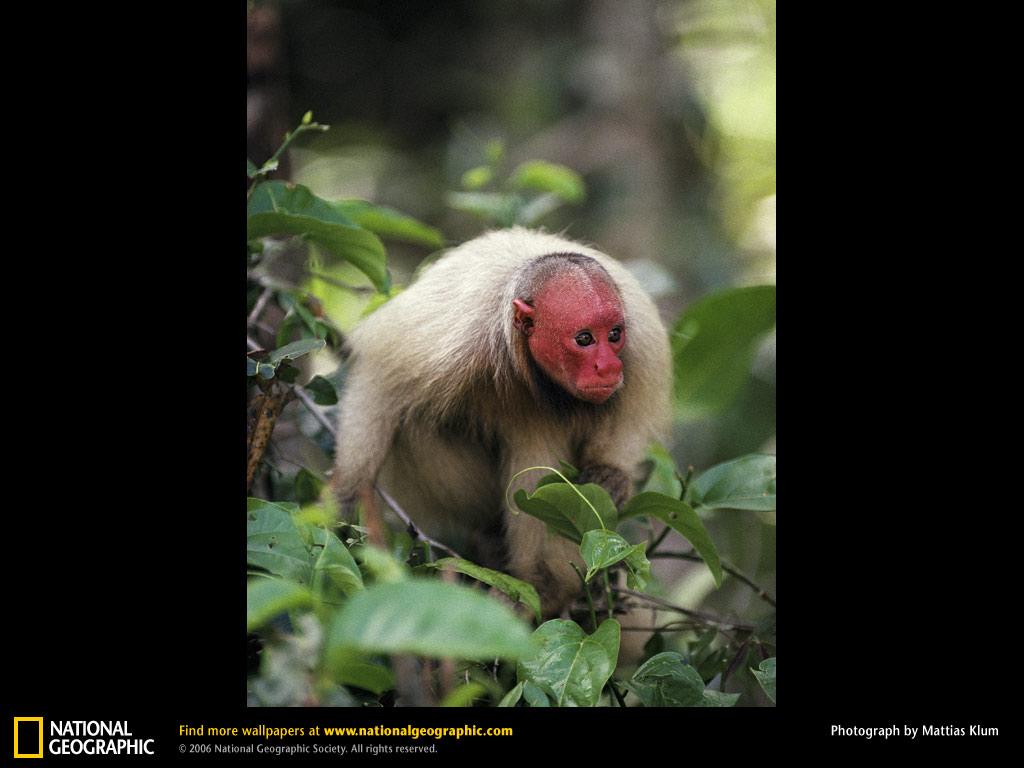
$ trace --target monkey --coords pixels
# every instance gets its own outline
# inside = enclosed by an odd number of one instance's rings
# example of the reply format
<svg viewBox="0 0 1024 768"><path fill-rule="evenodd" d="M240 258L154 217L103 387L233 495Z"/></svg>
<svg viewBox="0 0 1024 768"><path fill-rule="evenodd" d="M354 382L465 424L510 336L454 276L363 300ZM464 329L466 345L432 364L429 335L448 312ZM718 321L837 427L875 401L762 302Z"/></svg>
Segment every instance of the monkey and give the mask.
<svg viewBox="0 0 1024 768"><path fill-rule="evenodd" d="M347 340L349 365L339 407L338 440L331 487L344 504L378 482L426 534L451 546L467 546L481 565L503 570L536 586L546 618L559 615L582 591L573 563L581 563L577 545L546 530L544 523L514 508L513 495L519 487L531 492L542 473L516 474L529 467L558 467L561 460L581 469L576 483L595 482L607 490L619 508L629 496L635 473L651 440L664 440L671 422L671 375L669 338L653 302L625 266L596 249L553 234L518 227L488 232L451 250L424 269L416 281L356 325Z"/></svg>

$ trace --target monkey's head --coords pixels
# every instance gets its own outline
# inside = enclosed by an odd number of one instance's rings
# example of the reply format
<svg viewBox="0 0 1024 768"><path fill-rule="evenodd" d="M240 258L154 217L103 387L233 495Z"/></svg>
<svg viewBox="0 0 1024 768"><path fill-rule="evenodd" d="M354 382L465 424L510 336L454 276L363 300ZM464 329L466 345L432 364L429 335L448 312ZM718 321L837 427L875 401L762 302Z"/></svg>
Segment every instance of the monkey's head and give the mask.
<svg viewBox="0 0 1024 768"><path fill-rule="evenodd" d="M552 380L573 397L595 404L602 404L623 385L623 367L620 355L626 341L625 317L620 297L609 276L594 260L586 259L594 265L580 268L576 260L588 258L576 256L564 265L553 265L545 270L532 296L513 299L514 325L526 338L529 354L540 369Z"/></svg>

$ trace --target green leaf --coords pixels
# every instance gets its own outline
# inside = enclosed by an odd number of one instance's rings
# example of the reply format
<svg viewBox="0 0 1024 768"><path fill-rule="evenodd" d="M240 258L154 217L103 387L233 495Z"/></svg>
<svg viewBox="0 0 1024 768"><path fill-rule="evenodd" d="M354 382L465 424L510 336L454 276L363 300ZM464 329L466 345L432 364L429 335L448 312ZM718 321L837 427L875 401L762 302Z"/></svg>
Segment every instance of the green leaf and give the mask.
<svg viewBox="0 0 1024 768"><path fill-rule="evenodd" d="M313 114L312 111L307 111L303 116L301 120L301 125L309 125L312 121Z"/></svg>
<svg viewBox="0 0 1024 768"><path fill-rule="evenodd" d="M345 598L364 588L362 574L351 553L333 532L316 526L309 526L309 530L312 535L314 555L312 565L311 583L315 594L325 603L334 604L341 604Z"/></svg>
<svg viewBox="0 0 1024 768"><path fill-rule="evenodd" d="M774 511L776 507L776 456L763 454L751 454L715 466L705 471L692 480L686 494L686 501L694 507L723 508L758 511Z"/></svg>
<svg viewBox="0 0 1024 768"><path fill-rule="evenodd" d="M652 657L638 668L627 685L640 699L645 707L694 707L733 706L739 694L726 694L716 691L706 691L703 680L693 667L685 663L682 656L675 652L663 652Z"/></svg>
<svg viewBox="0 0 1024 768"><path fill-rule="evenodd" d="M522 488L514 494L514 501L521 510L545 522L553 530L579 544L582 540L582 535L590 530L605 528L612 530L618 525L618 515L614 503L604 489L594 483L576 486L560 483L541 486L530 496Z"/></svg>
<svg viewBox="0 0 1024 768"><path fill-rule="evenodd" d="M379 236L420 245L436 249L444 247L444 237L440 230L423 223L410 216L388 207L374 205L364 200L349 199L331 203L336 210L359 226Z"/></svg>
<svg viewBox="0 0 1024 768"><path fill-rule="evenodd" d="M613 619L605 620L592 635L588 636L578 624L569 620L555 619L544 623L530 637L536 651L519 661L517 668L518 679L535 685L551 698L557 706L597 706L602 690L614 670L618 657L621 626Z"/></svg>
<svg viewBox="0 0 1024 768"><path fill-rule="evenodd" d="M694 510L686 503L677 499L654 492L644 492L635 496L627 502L621 513L622 520L637 515L644 515L661 520L685 537L692 544L711 572L717 586L721 586L722 578L722 570L717 550L702 522Z"/></svg>
<svg viewBox="0 0 1024 768"><path fill-rule="evenodd" d="M573 483L580 474L580 470L567 462L560 460L561 474ZM565 483L565 479L557 474L553 473L549 473L541 478L536 485L537 488L548 484Z"/></svg>
<svg viewBox="0 0 1024 768"><path fill-rule="evenodd" d="M361 546L353 549L351 554L364 566L364 570L376 581L383 583L395 583L404 581L410 573L404 563L397 560L389 553L373 546Z"/></svg>
<svg viewBox="0 0 1024 768"><path fill-rule="evenodd" d="M357 594L338 612L329 630L328 649L343 647L375 653L409 653L435 657L451 657L474 660L501 658L515 660L530 650L528 629L507 607L470 588L433 580L411 579L396 583L376 584Z"/></svg>
<svg viewBox="0 0 1024 768"><path fill-rule="evenodd" d="M565 201L553 193L544 193L532 199L518 210L515 223L523 226L530 227L534 226L543 218L555 210L565 205Z"/></svg>
<svg viewBox="0 0 1024 768"><path fill-rule="evenodd" d="M323 334L320 327L318 319L304 306L302 298L299 294L288 292L278 292L278 300L281 306L298 316L308 331L316 338L322 338Z"/></svg>
<svg viewBox="0 0 1024 768"><path fill-rule="evenodd" d="M275 159L269 159L257 170L257 175L265 175L270 173L279 167L279 161Z"/></svg>
<svg viewBox="0 0 1024 768"><path fill-rule="evenodd" d="M272 379L275 375L275 366L254 359L250 357L246 357L246 375L250 377L258 375L262 378L267 379Z"/></svg>
<svg viewBox="0 0 1024 768"><path fill-rule="evenodd" d="M505 151L504 142L500 139L493 139L487 142L485 149L485 155L489 164L496 165L504 159Z"/></svg>
<svg viewBox="0 0 1024 768"><path fill-rule="evenodd" d="M550 700L545 692L540 688L531 682L527 681L524 685L523 692L523 697L530 707L537 708L549 708L551 705Z"/></svg>
<svg viewBox="0 0 1024 768"><path fill-rule="evenodd" d="M732 404L747 381L757 343L775 324L776 295L774 286L756 286L726 290L708 296L691 306L675 324L672 334L675 398L681 417L693 418L720 413Z"/></svg>
<svg viewBox="0 0 1024 768"><path fill-rule="evenodd" d="M386 295L381 293L376 293L370 296L361 312L360 317L367 317L397 295L403 290L399 287L396 287L391 290L390 294Z"/></svg>
<svg viewBox="0 0 1024 768"><path fill-rule="evenodd" d="M646 458L653 463L651 472L642 489L643 492L657 492L677 499L682 496L682 483L674 459L662 445L655 443L650 446Z"/></svg>
<svg viewBox="0 0 1024 768"><path fill-rule="evenodd" d="M280 380L286 383L294 384L297 379L300 371L288 361L284 360L276 367L276 374Z"/></svg>
<svg viewBox="0 0 1024 768"><path fill-rule="evenodd" d="M534 612L538 622L541 622L541 606L539 596L533 585L521 580L500 572L480 566L467 560L451 557L447 557L425 565L432 568L443 569L449 567L458 572L469 576L475 579L498 589L510 597L513 601L522 602Z"/></svg>
<svg viewBox="0 0 1024 768"><path fill-rule="evenodd" d="M304 505L312 503L319 499L324 483L307 469L301 468L296 475L294 482L294 489L295 495L300 504Z"/></svg>
<svg viewBox="0 0 1024 768"><path fill-rule="evenodd" d="M280 579L262 578L250 579L247 585L247 631L252 631L261 626L280 613L294 609L307 607L313 605L313 597L310 591L302 585Z"/></svg>
<svg viewBox="0 0 1024 768"><path fill-rule="evenodd" d="M522 164L513 172L508 182L511 188L518 190L527 190L551 193L568 202L577 203L585 198L585 185L579 174L567 167L539 160L533 160Z"/></svg>
<svg viewBox="0 0 1024 768"><path fill-rule="evenodd" d="M477 190L487 185L493 179L493 170L488 166L477 166L465 172L462 177L461 182L462 187L468 190Z"/></svg>
<svg viewBox="0 0 1024 768"><path fill-rule="evenodd" d="M740 696L740 693L725 693L720 691L705 689L701 706L704 707L733 707Z"/></svg>
<svg viewBox="0 0 1024 768"><path fill-rule="evenodd" d="M247 159L246 164L247 170L246 170L248 179L254 178L258 174L259 170L255 164L251 160Z"/></svg>
<svg viewBox="0 0 1024 768"><path fill-rule="evenodd" d="M293 520L290 511L284 506L250 497L247 501L247 563L286 579L309 585L312 573L309 549Z"/></svg>
<svg viewBox="0 0 1024 768"><path fill-rule="evenodd" d="M514 194L479 192L449 192L446 196L446 202L449 207L475 215L487 221L492 222L504 227L512 226L516 222L519 211L525 202L521 196Z"/></svg>
<svg viewBox="0 0 1024 768"><path fill-rule="evenodd" d="M461 685L448 694L438 705L442 707L468 707L473 705L474 701L483 697L487 694L487 689L480 682L472 681Z"/></svg>
<svg viewBox="0 0 1024 768"><path fill-rule="evenodd" d="M326 342L322 339L303 339L288 344L272 351L268 356L267 363L275 367L285 360L293 360L316 351L322 350L326 346Z"/></svg>
<svg viewBox="0 0 1024 768"><path fill-rule="evenodd" d="M256 186L249 200L247 239L278 234L300 235L308 238L332 255L350 262L370 278L379 291L387 292L390 286L390 278L387 271L385 249L375 234L357 225L326 201L314 195L308 188L279 181L265 181Z"/></svg>
<svg viewBox="0 0 1024 768"><path fill-rule="evenodd" d="M386 691L394 688L395 682L393 673L388 667L370 660L366 655L339 647L327 653L325 659L325 667L334 681L340 684L365 689L379 696Z"/></svg>
<svg viewBox="0 0 1024 768"><path fill-rule="evenodd" d="M650 564L645 555L645 544L632 545L618 533L604 530L591 530L583 535L581 546L581 554L588 567L585 580L589 582L600 570L626 559L631 571L636 570L649 576Z"/></svg>
<svg viewBox="0 0 1024 768"><path fill-rule="evenodd" d="M326 406L335 405L338 401L338 397L337 392L333 384L321 375L316 375L303 387L312 394L314 402L319 405Z"/></svg>
<svg viewBox="0 0 1024 768"><path fill-rule="evenodd" d="M772 702L776 702L776 658L772 657L761 662L758 670L751 669L752 673Z"/></svg>
<svg viewBox="0 0 1024 768"><path fill-rule="evenodd" d="M497 706L500 707L513 707L518 703L522 696L523 690L525 684L524 682L520 682L507 692L500 701Z"/></svg>

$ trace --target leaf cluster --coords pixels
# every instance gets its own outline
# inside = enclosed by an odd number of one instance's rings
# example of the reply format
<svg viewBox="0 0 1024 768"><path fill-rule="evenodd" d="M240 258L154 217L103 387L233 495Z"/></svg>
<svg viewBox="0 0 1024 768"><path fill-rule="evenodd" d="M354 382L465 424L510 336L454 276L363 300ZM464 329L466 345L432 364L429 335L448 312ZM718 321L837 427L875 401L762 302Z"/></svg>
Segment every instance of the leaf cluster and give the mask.
<svg viewBox="0 0 1024 768"><path fill-rule="evenodd" d="M539 479L532 493L519 489L512 499L519 510L543 521L551 535L566 537L579 547L581 592L589 604L589 631L571 618L542 622L540 598L532 584L459 557L438 558L414 530L391 532L389 550L370 547L361 526L337 521L321 470L303 465L294 473L287 500L249 499L247 509L247 628L268 639L259 671L250 686L250 703L271 705L318 704L378 705L391 699L398 684L394 656L415 656L430 670L430 660L454 659L466 681L444 696L444 705L557 706L733 706L739 696L719 689L731 655L745 660L751 634L737 646L715 644L721 628L696 620L699 641L687 654L664 650L662 633L653 635L646 660L630 676L619 678L621 592L611 586L621 574L629 590L643 595L654 587L650 557L659 541L634 541L637 520L681 535L719 587L730 572L703 521L712 509L744 510L775 516L775 457L753 453L683 477L664 447L651 447L651 471L642 489L619 510L599 485L573 483L579 472L567 464ZM437 251L446 244L442 232L401 212L362 200L327 200L303 185L272 178L282 153L299 135L326 130L307 114L274 155L260 166L247 160L247 264L250 292L249 329L262 332L266 349L250 340L246 372L254 410L249 465L273 468L267 449L282 405L295 396L323 424L322 412L337 403L339 374L302 374L313 355L343 348L344 331L331 321L313 287L339 264L362 276L371 295L364 311L371 311L402 289L392 283L383 239L397 240ZM748 376L757 343L774 325L774 287L721 290L689 308L672 329L677 414L686 419L725 411L736 398ZM583 181L573 170L537 159L505 171L505 148L496 142L488 146L486 162L464 173L461 190L448 195L449 205L496 225L531 224L564 205L582 202L586 193ZM306 268L313 282L286 282L267 267L283 247L296 243L314 249ZM775 700L774 656L749 671L771 701ZM271 304L279 311L276 327L264 328L262 318ZM601 622L593 595L603 596Z"/></svg>

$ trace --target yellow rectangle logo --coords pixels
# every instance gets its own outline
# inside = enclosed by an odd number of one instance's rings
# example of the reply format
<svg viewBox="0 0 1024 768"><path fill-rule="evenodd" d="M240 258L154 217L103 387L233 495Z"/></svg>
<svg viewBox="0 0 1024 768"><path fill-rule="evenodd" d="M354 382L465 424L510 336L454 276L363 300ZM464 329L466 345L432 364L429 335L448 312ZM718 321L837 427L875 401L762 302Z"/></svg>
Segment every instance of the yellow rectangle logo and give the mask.
<svg viewBox="0 0 1024 768"><path fill-rule="evenodd" d="M14 717L14 758L42 758L44 738L43 731L43 717ZM23 746L19 741L20 724L24 722L34 722L38 724L38 740L37 745L33 744L33 740L29 740L24 746L26 750L36 745L37 749L36 753L25 752L21 752Z"/></svg>

